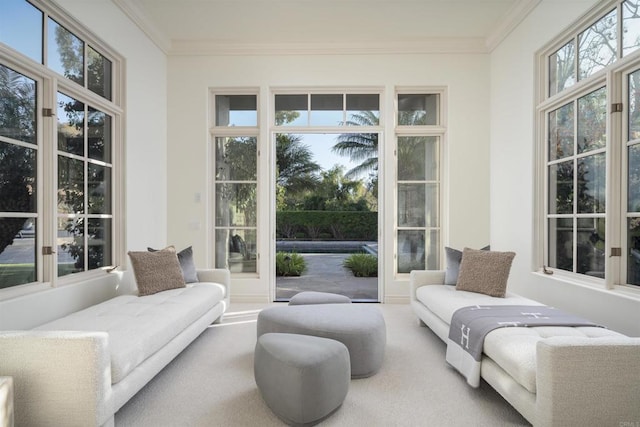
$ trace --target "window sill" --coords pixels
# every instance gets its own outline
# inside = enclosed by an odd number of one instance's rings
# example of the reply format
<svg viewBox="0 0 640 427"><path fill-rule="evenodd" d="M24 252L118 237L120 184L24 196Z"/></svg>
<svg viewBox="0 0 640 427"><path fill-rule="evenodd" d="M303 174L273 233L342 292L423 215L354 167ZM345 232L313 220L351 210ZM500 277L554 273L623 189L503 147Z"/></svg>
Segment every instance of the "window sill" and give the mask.
<svg viewBox="0 0 640 427"><path fill-rule="evenodd" d="M76 285L96 279L109 274L106 269L99 269L65 276L58 279L57 283L53 285L49 282L37 282L0 289L0 302L58 288Z"/></svg>
<svg viewBox="0 0 640 427"><path fill-rule="evenodd" d="M588 289L596 292L600 292L609 296L613 295L617 297L624 298L633 301L640 301L640 287L636 289L626 285L614 285L613 289L607 289L603 279L592 279L586 278L582 279L574 277L570 275L554 272L554 274L546 274L541 271L535 271L531 273L536 277L544 278L549 280L562 282L568 284Z"/></svg>

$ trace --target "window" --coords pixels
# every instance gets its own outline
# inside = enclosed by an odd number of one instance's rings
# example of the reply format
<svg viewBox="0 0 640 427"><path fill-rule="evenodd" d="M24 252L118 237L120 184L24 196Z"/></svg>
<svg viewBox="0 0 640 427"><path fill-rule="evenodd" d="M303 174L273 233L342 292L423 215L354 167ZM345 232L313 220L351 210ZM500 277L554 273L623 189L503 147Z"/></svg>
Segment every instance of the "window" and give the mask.
<svg viewBox="0 0 640 427"><path fill-rule="evenodd" d="M640 173L638 118L640 91L640 53L640 20L638 0L618 0L605 3L577 27L569 40L557 40L539 54L539 62L546 65L539 84L547 90L538 105L539 147L539 163L545 171L540 174L539 181L544 200L538 200L538 209L544 213L544 224L539 224L540 262L561 274L569 274L580 280L602 283L609 287L617 285L640 285L640 205L639 201Z"/></svg>
<svg viewBox="0 0 640 427"><path fill-rule="evenodd" d="M117 190L121 119L122 113L118 95L121 59L107 47L95 41L87 31L69 23L62 11L53 6L19 0L9 0L0 4L0 44L7 45L9 54L0 53L0 202L0 289L36 282L55 283L60 277L113 265L120 262L122 254L116 252L116 236L122 237L121 219L118 215L122 194ZM46 68L32 66L34 61Z"/></svg>
<svg viewBox="0 0 640 427"><path fill-rule="evenodd" d="M217 268L228 268L234 273L257 273L257 216L258 208L257 199L258 169L258 133L257 94L223 94L212 92L212 98L214 125L211 130L213 160L215 167L213 188L214 194L215 264Z"/></svg>
<svg viewBox="0 0 640 427"><path fill-rule="evenodd" d="M348 94L338 93L307 93L303 94L275 94L275 126L306 127L320 126L324 127L339 126L374 126L379 124L380 111L378 94L360 94L352 93Z"/></svg>
<svg viewBox="0 0 640 427"><path fill-rule="evenodd" d="M396 259L396 273L408 273L412 270L429 269L438 269L440 265L441 227L440 199L441 195L441 182L440 161L442 141L444 134L441 117L440 99L443 95L442 90L434 93L397 93L397 124L396 128L397 148L397 166Z"/></svg>

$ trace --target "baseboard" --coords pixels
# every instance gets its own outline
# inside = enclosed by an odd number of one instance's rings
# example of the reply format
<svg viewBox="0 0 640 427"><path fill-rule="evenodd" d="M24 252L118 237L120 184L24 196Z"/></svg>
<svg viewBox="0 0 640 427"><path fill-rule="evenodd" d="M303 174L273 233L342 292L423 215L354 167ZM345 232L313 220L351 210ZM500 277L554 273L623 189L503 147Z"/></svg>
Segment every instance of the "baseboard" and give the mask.
<svg viewBox="0 0 640 427"><path fill-rule="evenodd" d="M407 295L388 295L384 296L384 303L389 304L409 304L410 300L409 296Z"/></svg>
<svg viewBox="0 0 640 427"><path fill-rule="evenodd" d="M232 293L230 300L232 304L235 303L268 303L272 302L268 295L262 294L251 294L233 295Z"/></svg>

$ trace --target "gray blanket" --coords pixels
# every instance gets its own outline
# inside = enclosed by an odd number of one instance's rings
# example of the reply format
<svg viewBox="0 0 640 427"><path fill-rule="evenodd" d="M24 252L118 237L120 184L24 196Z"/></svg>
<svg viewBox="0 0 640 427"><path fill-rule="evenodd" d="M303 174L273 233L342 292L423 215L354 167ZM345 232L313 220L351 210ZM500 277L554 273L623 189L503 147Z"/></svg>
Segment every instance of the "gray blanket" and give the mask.
<svg viewBox="0 0 640 427"><path fill-rule="evenodd" d="M552 307L544 306L510 305L478 305L460 308L453 314L448 339L446 361L466 376L468 383L476 388L479 384L480 363L485 337L488 333L497 328L510 327L559 326L600 326L590 321L561 311Z"/></svg>

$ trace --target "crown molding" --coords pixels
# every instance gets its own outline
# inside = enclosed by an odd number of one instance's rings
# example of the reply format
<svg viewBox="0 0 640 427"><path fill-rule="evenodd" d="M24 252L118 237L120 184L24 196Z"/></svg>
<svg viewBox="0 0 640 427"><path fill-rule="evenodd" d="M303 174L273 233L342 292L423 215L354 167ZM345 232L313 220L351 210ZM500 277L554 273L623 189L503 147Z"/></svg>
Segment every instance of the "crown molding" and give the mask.
<svg viewBox="0 0 640 427"><path fill-rule="evenodd" d="M171 45L171 40L165 36L163 32L154 24L149 20L146 14L138 4L136 0L111 0L125 15L129 17L138 28L160 49L166 54L170 51Z"/></svg>
<svg viewBox="0 0 640 427"><path fill-rule="evenodd" d="M486 48L488 52L492 52L529 14L532 11L537 7L541 0L520 0L512 5L512 6L495 30L486 37Z"/></svg>
<svg viewBox="0 0 640 427"><path fill-rule="evenodd" d="M461 53L487 53L486 44L484 38L431 38L407 41L378 41L356 42L308 42L286 43L244 43L209 40L173 40L169 54L173 56L244 55L302 55L306 54L325 55L343 55L398 54L432 54Z"/></svg>
<svg viewBox="0 0 640 427"><path fill-rule="evenodd" d="M490 53L516 28L542 0L520 0L515 2L495 30L485 38L459 38L455 37L389 41L337 42L262 42L248 43L225 40L171 40L149 19L137 0L110 0L128 16L153 43L167 55L171 56L242 55L293 55L314 54L337 55L372 54L422 54L471 53Z"/></svg>

